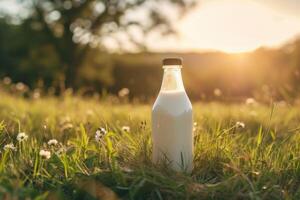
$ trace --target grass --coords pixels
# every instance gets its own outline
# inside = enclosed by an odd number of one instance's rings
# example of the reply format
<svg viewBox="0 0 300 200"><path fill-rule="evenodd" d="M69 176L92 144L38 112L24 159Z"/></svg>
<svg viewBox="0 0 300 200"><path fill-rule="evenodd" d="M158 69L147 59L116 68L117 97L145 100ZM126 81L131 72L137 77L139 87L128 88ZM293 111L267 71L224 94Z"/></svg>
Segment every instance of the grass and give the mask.
<svg viewBox="0 0 300 200"><path fill-rule="evenodd" d="M16 97L1 92L0 97L0 199L123 199L300 199L300 107L296 105L290 105L276 104L268 106L259 104L255 105L238 104L226 105L218 103L194 103L195 133L195 148L194 169L191 175L187 174L176 173L165 166L156 166L151 163L151 130L150 126L151 106L147 105L120 103L113 103L108 99L97 100L66 96L58 98L46 98L33 100ZM98 143L95 139L95 133L98 127L104 127L108 132ZM20 142L16 139L19 132L24 132L29 136L27 140ZM48 159L40 155L40 150L50 151L52 156ZM13 143L17 150L4 150L4 145ZM46 143L51 139L56 139L60 143L51 146ZM130 126L130 131L121 130L123 126ZM235 124L239 121L245 124L244 128Z"/></svg>

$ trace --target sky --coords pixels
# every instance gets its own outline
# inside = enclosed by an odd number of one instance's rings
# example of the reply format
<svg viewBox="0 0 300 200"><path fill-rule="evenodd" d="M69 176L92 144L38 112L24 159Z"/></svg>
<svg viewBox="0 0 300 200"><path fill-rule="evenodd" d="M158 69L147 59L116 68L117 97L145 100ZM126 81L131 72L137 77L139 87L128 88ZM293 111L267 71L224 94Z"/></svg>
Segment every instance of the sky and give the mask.
<svg viewBox="0 0 300 200"><path fill-rule="evenodd" d="M187 13L184 17L179 20L174 20L173 24L178 33L176 36L162 37L155 32L148 37L145 42L150 51L156 51L161 52L168 51L189 52L216 51L222 51L230 53L235 53L251 51L262 46L267 47L278 47L298 36L300 37L300 0L198 0L197 6ZM14 0L4 1L0 0L0 7L4 7L12 12L18 12L18 7ZM172 16L172 10L166 8L165 12ZM135 12L133 17L137 17Z"/></svg>
<svg viewBox="0 0 300 200"><path fill-rule="evenodd" d="M179 35L161 39L158 35L151 36L147 41L149 48L154 51L183 51L193 52L209 50L215 50L233 53L252 51L262 46L269 47L277 47L287 42L300 35L300 1L298 0L207 0L199 0L198 5L192 10L182 19L178 21L174 25Z"/></svg>

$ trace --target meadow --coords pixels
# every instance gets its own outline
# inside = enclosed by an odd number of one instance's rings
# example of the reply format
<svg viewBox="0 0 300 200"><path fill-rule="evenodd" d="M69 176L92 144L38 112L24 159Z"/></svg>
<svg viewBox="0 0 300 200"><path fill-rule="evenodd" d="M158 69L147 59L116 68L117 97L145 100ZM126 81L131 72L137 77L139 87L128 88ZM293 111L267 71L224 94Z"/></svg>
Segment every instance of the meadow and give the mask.
<svg viewBox="0 0 300 200"><path fill-rule="evenodd" d="M151 104L129 103L125 100L119 100L115 97L85 98L66 94L59 97L27 98L14 96L0 91L0 199L102 199L106 200L113 199L300 199L300 106L279 102L261 104L250 98L244 103L226 104L214 102L208 103L194 103L194 169L192 174L178 173L171 170L166 166L156 166L151 163Z"/></svg>

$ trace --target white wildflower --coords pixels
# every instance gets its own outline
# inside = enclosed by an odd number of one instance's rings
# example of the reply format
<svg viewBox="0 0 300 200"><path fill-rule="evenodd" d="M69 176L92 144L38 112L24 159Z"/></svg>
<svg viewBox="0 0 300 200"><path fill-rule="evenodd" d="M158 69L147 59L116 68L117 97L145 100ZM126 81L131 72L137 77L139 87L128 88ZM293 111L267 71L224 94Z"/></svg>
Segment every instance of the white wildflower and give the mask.
<svg viewBox="0 0 300 200"><path fill-rule="evenodd" d="M12 81L11 78L7 77L4 77L3 82L6 86L7 85L11 84Z"/></svg>
<svg viewBox="0 0 300 200"><path fill-rule="evenodd" d="M13 143L9 143L11 144L6 144L3 149L6 150L11 150L16 151L17 149L14 145Z"/></svg>
<svg viewBox="0 0 300 200"><path fill-rule="evenodd" d="M97 142L101 142L99 141L101 140L103 136L107 134L107 132L105 128L102 127L100 128L96 131L95 138L95 139Z"/></svg>
<svg viewBox="0 0 300 200"><path fill-rule="evenodd" d="M198 123L196 122L194 122L193 125L193 132L195 132L196 131L198 127Z"/></svg>
<svg viewBox="0 0 300 200"><path fill-rule="evenodd" d="M47 159L49 159L51 156L51 152L46 150L40 150L39 154L42 158Z"/></svg>
<svg viewBox="0 0 300 200"><path fill-rule="evenodd" d="M24 132L22 132L17 135L17 139L19 142L26 141L28 139L28 135Z"/></svg>
<svg viewBox="0 0 300 200"><path fill-rule="evenodd" d="M19 81L16 85L16 89L20 91L25 91L26 89L26 85L24 83L20 82Z"/></svg>
<svg viewBox="0 0 300 200"><path fill-rule="evenodd" d="M39 99L41 96L41 94L39 90L34 90L33 95L33 99Z"/></svg>
<svg viewBox="0 0 300 200"><path fill-rule="evenodd" d="M124 97L128 95L129 95L130 91L128 88L123 88L118 92L118 96L120 97Z"/></svg>
<svg viewBox="0 0 300 200"><path fill-rule="evenodd" d="M262 189L265 190L267 189L267 186L263 186Z"/></svg>
<svg viewBox="0 0 300 200"><path fill-rule="evenodd" d="M242 122L238 121L237 123L236 121L236 127L239 128L245 128L245 124Z"/></svg>
<svg viewBox="0 0 300 200"><path fill-rule="evenodd" d="M58 141L56 139L52 139L48 141L48 145L50 146L53 145L54 146L58 144Z"/></svg>
<svg viewBox="0 0 300 200"><path fill-rule="evenodd" d="M247 98L245 103L247 104L245 105L256 105L257 103L255 99L253 98Z"/></svg>
<svg viewBox="0 0 300 200"><path fill-rule="evenodd" d="M214 90L214 95L218 97L222 95L222 91L218 88L217 88L215 89Z"/></svg>
<svg viewBox="0 0 300 200"><path fill-rule="evenodd" d="M123 126L122 129L124 132L130 132L130 127L128 126Z"/></svg>

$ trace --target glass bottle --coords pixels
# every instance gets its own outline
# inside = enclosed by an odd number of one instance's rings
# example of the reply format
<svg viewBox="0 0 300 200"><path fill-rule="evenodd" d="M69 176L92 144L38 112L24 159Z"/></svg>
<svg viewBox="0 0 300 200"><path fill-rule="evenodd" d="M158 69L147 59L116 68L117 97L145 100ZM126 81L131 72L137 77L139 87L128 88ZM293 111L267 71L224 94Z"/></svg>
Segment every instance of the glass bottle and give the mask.
<svg viewBox="0 0 300 200"><path fill-rule="evenodd" d="M160 91L152 109L152 128L153 150L153 156L152 158L154 163L162 163L167 164L176 171L180 171L191 172L193 165L193 122L192 105L185 91L181 75L182 61L180 58L167 58L163 60L163 66L164 72L163 79Z"/></svg>

